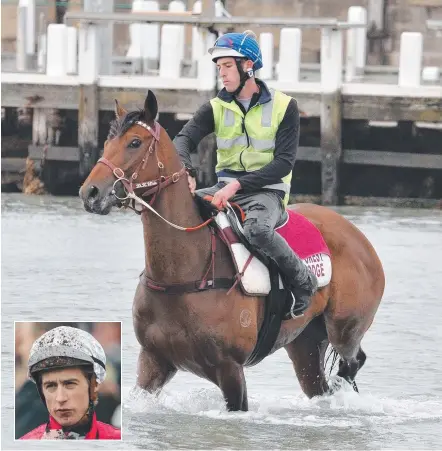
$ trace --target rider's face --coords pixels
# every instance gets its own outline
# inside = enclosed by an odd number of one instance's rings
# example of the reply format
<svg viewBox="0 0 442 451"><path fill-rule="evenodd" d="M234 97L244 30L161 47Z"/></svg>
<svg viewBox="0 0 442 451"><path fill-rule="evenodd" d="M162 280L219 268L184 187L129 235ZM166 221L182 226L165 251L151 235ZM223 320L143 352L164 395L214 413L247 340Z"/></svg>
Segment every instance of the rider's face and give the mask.
<svg viewBox="0 0 442 451"><path fill-rule="evenodd" d="M226 57L222 58L219 58L216 63L218 70L219 75L225 87L228 92L234 92L238 88L240 81L240 76L236 64L235 59L231 57Z"/></svg>
<svg viewBox="0 0 442 451"><path fill-rule="evenodd" d="M67 368L60 370L56 370L42 374L42 390L49 413L61 426L65 427L74 425L80 421L84 416L88 409L89 403L89 383L83 372L78 368Z"/></svg>

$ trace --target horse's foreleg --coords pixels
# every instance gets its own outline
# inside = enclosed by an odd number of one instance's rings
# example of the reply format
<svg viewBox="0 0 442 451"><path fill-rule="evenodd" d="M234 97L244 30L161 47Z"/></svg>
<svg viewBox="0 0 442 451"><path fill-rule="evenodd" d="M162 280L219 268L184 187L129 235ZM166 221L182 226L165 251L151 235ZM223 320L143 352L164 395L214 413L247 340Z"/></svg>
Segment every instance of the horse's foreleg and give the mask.
<svg viewBox="0 0 442 451"><path fill-rule="evenodd" d="M167 361L151 351L142 347L138 358L137 379L137 385L141 388L151 393L158 393L161 389L175 374L177 370Z"/></svg>
<svg viewBox="0 0 442 451"><path fill-rule="evenodd" d="M322 395L328 391L328 386L324 372L324 358L328 343L327 339L319 341L303 332L292 342L285 346L285 348L292 362L299 382L304 393L310 398L317 396Z"/></svg>
<svg viewBox="0 0 442 451"><path fill-rule="evenodd" d="M248 404L246 384L243 367L235 363L228 363L216 369L216 379L215 381L221 390L225 399L227 408L230 411L236 411L240 410L244 411L248 411Z"/></svg>

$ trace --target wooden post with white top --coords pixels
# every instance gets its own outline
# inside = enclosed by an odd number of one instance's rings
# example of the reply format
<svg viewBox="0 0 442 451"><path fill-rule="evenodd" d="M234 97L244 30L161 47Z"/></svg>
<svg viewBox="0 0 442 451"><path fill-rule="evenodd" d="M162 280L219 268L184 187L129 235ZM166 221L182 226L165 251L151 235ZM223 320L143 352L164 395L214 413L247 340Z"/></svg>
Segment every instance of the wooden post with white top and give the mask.
<svg viewBox="0 0 442 451"><path fill-rule="evenodd" d="M108 22L103 24L98 25L96 31L100 49L99 62L99 73L102 75L112 75L113 38L113 22ZM114 0L84 0L84 11L87 12L108 13L112 13L114 9Z"/></svg>
<svg viewBox="0 0 442 451"><path fill-rule="evenodd" d="M366 33L366 28L349 28L346 33L346 66L345 77L347 83L363 76L366 62L366 48L367 44ZM348 23L355 24L366 24L367 20L367 13L365 8L357 6L351 6L348 11Z"/></svg>
<svg viewBox="0 0 442 451"><path fill-rule="evenodd" d="M337 205L339 194L339 169L341 162L342 154L341 131L342 113L341 108L341 95L342 73L343 64L342 57L342 30L335 28L323 28L321 31L321 87L322 91L321 98L320 126L321 134L321 145L322 165L321 170L322 192L322 204L327 205Z"/></svg>
<svg viewBox="0 0 442 451"><path fill-rule="evenodd" d="M127 52L126 57L132 59L132 73L142 72L146 74L152 70L158 70L159 63L160 35L160 28L159 24L140 23L129 23L129 33L131 43ZM132 4L132 13L143 12L158 12L160 9L158 0L134 0Z"/></svg>
<svg viewBox="0 0 442 451"><path fill-rule="evenodd" d="M273 57L274 49L274 39L273 34L269 32L265 32L260 34L259 39L259 44L261 49L263 66L257 73L257 77L263 80L269 80L273 79L273 67L274 55Z"/></svg>
<svg viewBox="0 0 442 451"><path fill-rule="evenodd" d="M399 68L399 75L398 82L399 86L408 87L415 87L420 86L421 82L422 63L423 55L423 37L422 33L416 32L403 32L401 35L400 45Z"/></svg>
<svg viewBox="0 0 442 451"><path fill-rule="evenodd" d="M280 36L279 61L278 66L278 80L287 83L299 83L301 52L302 33L300 28L282 28Z"/></svg>
<svg viewBox="0 0 442 451"><path fill-rule="evenodd" d="M17 29L16 52L16 66L18 71L25 71L30 70L33 66L34 58L36 50L36 16L35 12L36 8L35 4L35 0L19 0L17 10Z"/></svg>
<svg viewBox="0 0 442 451"><path fill-rule="evenodd" d="M17 9L17 26L16 49L16 67L18 72L25 71L28 67L28 62L26 50L26 34L27 12L27 8L24 6L19 6Z"/></svg>

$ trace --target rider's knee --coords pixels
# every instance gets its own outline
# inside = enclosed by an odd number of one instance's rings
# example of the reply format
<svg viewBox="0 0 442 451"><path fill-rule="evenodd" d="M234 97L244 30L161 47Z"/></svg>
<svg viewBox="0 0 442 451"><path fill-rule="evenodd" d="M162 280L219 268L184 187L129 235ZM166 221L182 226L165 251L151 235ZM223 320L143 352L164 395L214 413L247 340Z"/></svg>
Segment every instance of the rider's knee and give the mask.
<svg viewBox="0 0 442 451"><path fill-rule="evenodd" d="M259 223L256 221L246 221L244 225L244 234L247 240L254 246L265 248L271 240L273 235L273 229L265 223Z"/></svg>

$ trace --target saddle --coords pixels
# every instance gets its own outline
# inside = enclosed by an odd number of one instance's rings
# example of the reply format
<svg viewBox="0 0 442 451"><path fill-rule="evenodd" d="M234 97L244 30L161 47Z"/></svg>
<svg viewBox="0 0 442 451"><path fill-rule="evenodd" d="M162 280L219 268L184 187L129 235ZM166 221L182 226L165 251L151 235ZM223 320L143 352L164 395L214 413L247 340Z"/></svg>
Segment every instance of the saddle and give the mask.
<svg viewBox="0 0 442 451"><path fill-rule="evenodd" d="M241 221L231 205L226 212L219 212L215 218L216 225L223 235L231 253L234 264L240 276L239 282L245 295L254 296L264 296L269 294L272 288L270 273L269 269L270 261L259 249L255 248L249 243L244 235ZM318 279L318 287L322 288L330 283L332 272L330 252L319 230L305 217L291 210L286 210L286 220L276 230L287 242L293 250L301 259L311 272L315 274ZM278 273L278 285L281 290L285 285L283 276Z"/></svg>
<svg viewBox="0 0 442 451"><path fill-rule="evenodd" d="M207 200L197 195L196 199L203 217L214 217L216 232L229 249L236 269L236 280L245 296L262 296L266 297L264 320L258 335L258 342L253 352L245 364L249 366L256 364L269 354L278 336L282 321L286 319L291 319L290 312L293 307L293 297L283 276L278 269L276 263L250 244L243 233L243 213L231 205L224 211L219 211ZM283 237L308 268L318 279L318 288L325 287L330 282L332 274L332 268L329 249L320 232L308 219L292 210L286 210L286 219L276 230Z"/></svg>

